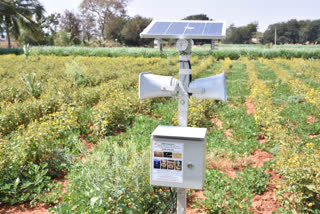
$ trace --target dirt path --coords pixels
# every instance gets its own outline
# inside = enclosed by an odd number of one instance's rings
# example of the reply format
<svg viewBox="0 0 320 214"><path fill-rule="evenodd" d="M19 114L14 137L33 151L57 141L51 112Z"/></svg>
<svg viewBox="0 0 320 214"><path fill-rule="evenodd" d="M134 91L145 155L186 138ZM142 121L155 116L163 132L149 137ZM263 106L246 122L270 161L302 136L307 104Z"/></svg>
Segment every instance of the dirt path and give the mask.
<svg viewBox="0 0 320 214"><path fill-rule="evenodd" d="M255 196L252 201L252 211L254 211L254 213L261 214L271 214L276 211L280 205L276 200L276 196L274 190L275 190L275 186L281 179L280 175L276 174L273 170L268 169L264 172L269 174L269 183L265 191L262 195L255 195ZM273 158L273 155L262 150L262 149L258 149L254 151L250 157L250 159L254 162L253 166L262 167L266 161L268 161ZM247 107L247 114L255 114L256 112L252 99L248 99L246 103ZM265 136L263 132L260 132L260 134L257 138L257 139L260 143L261 144L265 144L268 140Z"/></svg>

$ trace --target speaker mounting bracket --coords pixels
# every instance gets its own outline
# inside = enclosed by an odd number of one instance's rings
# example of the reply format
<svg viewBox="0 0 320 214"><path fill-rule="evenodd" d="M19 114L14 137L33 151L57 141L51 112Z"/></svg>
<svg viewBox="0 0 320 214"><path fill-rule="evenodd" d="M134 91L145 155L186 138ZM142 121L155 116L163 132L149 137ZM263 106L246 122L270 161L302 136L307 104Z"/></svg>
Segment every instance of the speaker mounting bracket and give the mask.
<svg viewBox="0 0 320 214"><path fill-rule="evenodd" d="M205 89L203 88L188 88L188 93L195 94L203 94L205 91Z"/></svg>
<svg viewBox="0 0 320 214"><path fill-rule="evenodd" d="M176 85L174 86L161 86L161 90L164 91L168 91L173 93L173 94L177 93L178 90L178 86Z"/></svg>
<svg viewBox="0 0 320 214"><path fill-rule="evenodd" d="M192 73L191 69L180 69L180 73L179 71L180 74L191 75Z"/></svg>
<svg viewBox="0 0 320 214"><path fill-rule="evenodd" d="M191 59L191 55L190 54L188 55L179 55L179 61L190 61Z"/></svg>

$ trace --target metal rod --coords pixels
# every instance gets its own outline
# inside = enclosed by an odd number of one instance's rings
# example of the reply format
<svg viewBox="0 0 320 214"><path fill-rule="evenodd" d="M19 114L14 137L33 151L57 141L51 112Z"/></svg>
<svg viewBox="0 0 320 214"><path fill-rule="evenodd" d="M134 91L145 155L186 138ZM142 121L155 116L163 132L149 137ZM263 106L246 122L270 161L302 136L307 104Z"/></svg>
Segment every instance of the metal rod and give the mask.
<svg viewBox="0 0 320 214"><path fill-rule="evenodd" d="M180 65L179 74L180 85L179 89L179 93L178 114L179 126L187 127L188 125L188 112L189 100L189 96L183 88L188 88L190 82L191 70L190 60L191 50L191 40L188 40L188 42L189 46L185 54L179 56ZM186 198L186 189L184 188L177 188L177 214L185 214L187 205ZM190 73L186 72L186 70L190 70Z"/></svg>
<svg viewBox="0 0 320 214"><path fill-rule="evenodd" d="M186 206L187 208L186 199L186 189L182 188L177 188L177 214L185 214L186 212Z"/></svg>

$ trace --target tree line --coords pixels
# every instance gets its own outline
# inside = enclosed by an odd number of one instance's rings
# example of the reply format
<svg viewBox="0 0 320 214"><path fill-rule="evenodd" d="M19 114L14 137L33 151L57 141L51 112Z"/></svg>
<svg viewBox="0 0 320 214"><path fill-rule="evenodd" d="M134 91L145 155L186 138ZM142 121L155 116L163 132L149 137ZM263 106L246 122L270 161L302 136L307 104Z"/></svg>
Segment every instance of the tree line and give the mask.
<svg viewBox="0 0 320 214"><path fill-rule="evenodd" d="M139 35L142 31L152 20L141 16L129 17L126 11L128 0L83 0L79 6L79 12L75 12L66 10L62 14L56 13L45 16L45 9L38 0L0 0L0 37L5 35L8 43L8 47L11 47L12 37L21 44L42 45L56 45L61 46L76 45L101 46L113 45L144 46L152 44L152 40L148 39L141 39ZM252 43L254 38L261 43L273 43L276 32L278 43L318 43L320 40L320 20L304 20L298 21L294 19L287 22L276 23L269 26L264 33L258 32L258 22L251 23L245 26L237 27L233 24L228 27L226 37L222 42L234 44L248 44ZM185 17L184 20L212 20L205 14L198 14ZM204 43L205 41L197 39L196 43Z"/></svg>
<svg viewBox="0 0 320 214"><path fill-rule="evenodd" d="M288 43L294 44L299 43L303 44L304 43L316 43L314 44L320 43L320 19L311 21L312 20L303 20L297 21L296 19L292 19L287 22L283 22L270 25L264 33L263 36L263 42L266 43L274 42L275 36L275 32L277 36L277 43L283 44Z"/></svg>
<svg viewBox="0 0 320 214"><path fill-rule="evenodd" d="M79 13L67 10L65 10L63 14L55 13L45 16L45 9L38 0L0 0L0 37L6 37L8 43L8 47L11 47L12 38L21 43L35 45L58 45L62 46L73 45L77 45L104 46L111 42L132 46L138 46L147 45L153 41L140 39L139 33L151 22L152 19L140 16L129 17L125 11L129 0L83 0L79 6Z"/></svg>

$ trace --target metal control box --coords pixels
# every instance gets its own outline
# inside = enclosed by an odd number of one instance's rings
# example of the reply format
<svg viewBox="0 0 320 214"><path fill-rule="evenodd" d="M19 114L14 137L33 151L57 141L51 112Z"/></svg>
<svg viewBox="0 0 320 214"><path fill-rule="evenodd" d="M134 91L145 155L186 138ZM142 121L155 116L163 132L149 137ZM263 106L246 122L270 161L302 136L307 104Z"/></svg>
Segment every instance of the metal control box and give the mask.
<svg viewBox="0 0 320 214"><path fill-rule="evenodd" d="M204 181L205 173L206 136L207 129L205 128L179 127L169 126L158 126L151 135L151 154L150 177L150 184L152 185L172 187L194 189L202 189Z"/></svg>

